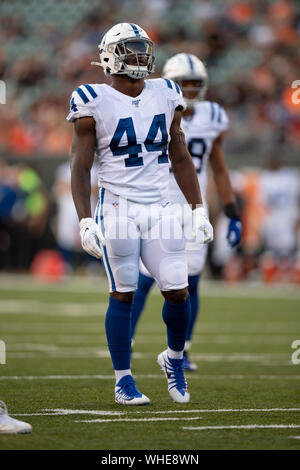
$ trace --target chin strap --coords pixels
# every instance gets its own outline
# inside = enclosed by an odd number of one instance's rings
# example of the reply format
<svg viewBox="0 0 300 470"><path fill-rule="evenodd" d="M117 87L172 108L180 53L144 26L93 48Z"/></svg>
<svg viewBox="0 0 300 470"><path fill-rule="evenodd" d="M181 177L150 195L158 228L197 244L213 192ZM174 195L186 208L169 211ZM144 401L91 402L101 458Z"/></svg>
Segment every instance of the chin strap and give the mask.
<svg viewBox="0 0 300 470"><path fill-rule="evenodd" d="M99 62L95 62L93 61L89 63L92 65L101 66L102 68L102 64Z"/></svg>

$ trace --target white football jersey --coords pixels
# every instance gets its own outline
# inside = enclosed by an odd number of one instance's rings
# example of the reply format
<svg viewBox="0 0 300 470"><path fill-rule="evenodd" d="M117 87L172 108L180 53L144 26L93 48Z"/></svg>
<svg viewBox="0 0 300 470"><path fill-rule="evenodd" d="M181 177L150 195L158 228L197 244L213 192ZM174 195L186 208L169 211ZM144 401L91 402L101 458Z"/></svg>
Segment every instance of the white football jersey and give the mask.
<svg viewBox="0 0 300 470"><path fill-rule="evenodd" d="M197 173L203 201L205 204L205 199L207 180L207 171L208 163L214 141L221 133L229 128L229 119L224 109L219 104L208 101L199 101L194 106L194 113L191 118L187 119L182 116L181 125L182 129L185 133L186 143L195 165ZM186 203L186 200L177 183L172 172L169 183L169 197L172 202L181 203Z"/></svg>
<svg viewBox="0 0 300 470"><path fill-rule="evenodd" d="M265 243L268 248L280 254L288 254L295 248L296 242L296 226L299 216L300 186L300 180L298 171L292 168L282 167L276 171L266 170L262 173L261 180L261 196L266 212L262 228Z"/></svg>
<svg viewBox="0 0 300 470"><path fill-rule="evenodd" d="M167 79L147 79L142 93L135 98L124 94L106 84L82 85L73 92L70 104L70 112L66 119L71 122L80 117L91 116L95 119L96 126L97 154L99 159L98 182L99 186L108 190L114 194L124 197L131 201L145 204L154 203L167 198L168 194L169 165L168 156L168 143L170 139L169 131L176 107L180 105L185 109L185 105L180 88L175 82Z"/></svg>

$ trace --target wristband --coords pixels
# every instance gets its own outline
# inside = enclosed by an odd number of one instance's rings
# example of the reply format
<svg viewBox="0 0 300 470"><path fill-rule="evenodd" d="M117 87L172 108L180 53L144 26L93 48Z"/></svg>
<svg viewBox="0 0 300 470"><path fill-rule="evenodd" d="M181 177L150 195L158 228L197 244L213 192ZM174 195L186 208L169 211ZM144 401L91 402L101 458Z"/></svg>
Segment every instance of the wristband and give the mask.
<svg viewBox="0 0 300 470"><path fill-rule="evenodd" d="M224 211L225 215L229 218L240 220L240 216L236 205L235 203L229 203L224 206Z"/></svg>

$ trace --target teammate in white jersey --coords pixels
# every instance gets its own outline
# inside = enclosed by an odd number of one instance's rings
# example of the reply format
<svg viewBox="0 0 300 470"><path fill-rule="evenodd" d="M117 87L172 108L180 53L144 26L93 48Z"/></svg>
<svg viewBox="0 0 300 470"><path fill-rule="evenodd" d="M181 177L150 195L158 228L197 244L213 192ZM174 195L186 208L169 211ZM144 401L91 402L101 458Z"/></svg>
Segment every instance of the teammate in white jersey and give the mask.
<svg viewBox="0 0 300 470"><path fill-rule="evenodd" d="M264 246L266 250L273 255L279 265L282 258L291 257L295 254L297 246L296 233L296 229L299 222L300 181L298 171L293 168L283 167L278 159L272 158L269 163L269 169L263 171L260 180L261 194L262 202L266 211L262 226L262 233Z"/></svg>
<svg viewBox="0 0 300 470"><path fill-rule="evenodd" d="M80 222L80 230L83 249L98 258L102 255L110 287L110 298L105 323L108 345L116 375L115 402L126 405L150 404L150 400L137 390L130 368L131 340L131 305L138 281L140 257L148 270L159 286L165 299L162 316L167 327L168 349L158 355L158 363L167 376L169 393L174 402L187 403L190 397L183 371L183 350L190 313L190 302L187 289L188 279L182 228L168 200L168 184L169 174L168 151L175 177L192 209L194 234L204 243L212 241L213 233L202 203L199 185L194 165L185 143L184 134L180 127L181 113L185 106L181 91L176 83L162 79L144 80L154 69L154 45L144 30L135 24L121 23L110 29L104 36L99 47L100 63L106 74L112 78L111 86L104 84L82 85L72 94L70 114L67 119L74 122L74 133L71 168L72 174L71 184L73 197ZM99 199L94 220L91 216L90 199L90 170L93 162L95 148L99 158Z"/></svg>
<svg viewBox="0 0 300 470"><path fill-rule="evenodd" d="M185 134L187 145L196 169L204 203L206 190L208 162L210 162L219 196L224 207L225 214L229 217L227 237L229 244L233 247L239 243L241 236L241 224L235 203L235 199L224 157L222 146L223 135L229 126L229 121L225 110L216 103L204 100L207 87L207 73L204 65L195 55L180 53L169 59L166 63L163 70L163 77L168 81L173 80L181 86L187 107L183 114L181 126ZM199 308L198 283L205 263L207 252L207 245L198 245L193 238L186 240L186 247L188 266L188 277L191 306L191 316L186 335L184 358L184 368L188 370L196 370L197 365L190 362L188 354L191 344L192 335ZM135 295L132 311L132 338L134 336L137 323L144 306L147 295L154 281L141 261L138 289ZM171 201L181 205L186 204L186 198L180 189L172 172L170 177L168 193ZM189 233L192 218L186 218L185 223L185 233Z"/></svg>

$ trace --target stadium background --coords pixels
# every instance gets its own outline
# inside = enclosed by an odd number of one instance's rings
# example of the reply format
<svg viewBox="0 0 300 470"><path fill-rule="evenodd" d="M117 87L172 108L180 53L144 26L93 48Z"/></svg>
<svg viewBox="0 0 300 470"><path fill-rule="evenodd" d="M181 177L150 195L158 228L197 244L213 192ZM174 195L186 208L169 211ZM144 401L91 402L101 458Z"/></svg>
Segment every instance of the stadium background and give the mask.
<svg viewBox="0 0 300 470"><path fill-rule="evenodd" d="M0 78L6 83L7 105L0 105L0 177L2 192L0 217L2 228L0 235L0 269L28 270L40 249L61 249L65 260L73 266L89 263L69 253L81 250L75 232L71 240L61 240L58 232L64 231L59 218L60 199L65 193L62 187L66 182L66 170L57 171L57 167L68 158L73 129L65 120L70 94L80 84L106 81L101 68L91 66L90 61L97 59L97 46L104 32L113 24L127 18L145 28L156 44L156 69L158 76L165 60L173 54L183 51L198 55L207 65L209 76L209 89L208 98L223 105L230 115L232 129L226 140L225 149L229 168L244 174L242 189L237 176L237 187L244 203L244 223L243 258L248 257L237 267L238 273L228 273L224 276L243 278L254 276L260 266L256 256L265 249L261 226L266 211L259 194L259 179L262 169L267 167L271 159L279 159L282 165L299 165L300 131L300 107L291 103L292 83L297 77L300 59L299 55L300 5L287 0L275 1L186 1L182 0L122 1L101 2L94 0L88 1L3 1L0 6ZM217 256L217 268L211 271L219 275L230 256ZM211 200L212 218L219 209L216 200ZM281 277L298 278L295 274Z"/></svg>
<svg viewBox="0 0 300 470"><path fill-rule="evenodd" d="M232 172L233 182L243 204L244 238L239 253L229 253L217 229L215 238L221 240L215 256L210 246L211 267L207 275L232 279L271 279L299 280L299 273L294 273L297 248L297 222L295 218L295 241L293 249L293 274L286 264L285 273L277 274L267 259L267 272L261 274L260 255L268 249L263 238L263 220L268 210L260 194L260 177L273 158L285 166L299 167L300 131L300 107L291 101L292 82L297 79L299 65L300 3L287 0L235 1L138 0L101 2L97 0L84 1L52 0L2 1L0 5L0 79L6 83L6 104L0 105L0 228L0 269L25 272L32 268L32 262L41 249L59 250L68 264L62 270L93 265L92 260L81 256L76 222L70 221L69 230L73 232L68 239L60 235L66 230L65 211L74 211L67 199L69 170L60 164L68 160L73 128L66 120L71 92L80 84L106 81L101 68L91 66L90 62L97 59L97 46L104 32L115 23L127 19L144 27L156 44L156 75L160 73L165 60L173 54L184 51L195 54L206 63L209 75L209 89L208 98L223 105L231 118L231 131L225 141L226 159ZM210 192L211 218L216 222L220 208L212 185ZM42 272L49 272L51 261L45 252L38 264L43 264ZM229 271L223 268L233 256L235 261ZM88 271L100 272L95 266Z"/></svg>
<svg viewBox="0 0 300 470"><path fill-rule="evenodd" d="M299 449L299 354L293 345L299 338L299 278L297 221L299 217L295 190L292 198L295 205L290 218L285 196L299 174L300 108L291 101L291 83L300 78L300 2L284 0L222 0L206 1L186 0L90 1L76 0L1 0L0 7L0 79L6 83L6 104L0 104L0 337L6 346L6 364L0 363L0 399L6 401L10 414L33 424L32 436L1 436L0 449ZM192 402L183 409L170 402L164 379L155 362L156 355L165 347L165 332L161 318L161 297L156 289L151 295L137 333L133 363L134 378L153 402L143 410L126 410L113 403L114 377L105 339L104 320L107 303L107 284L102 267L83 253L78 235L78 223L70 194L68 162L73 127L66 122L71 92L80 84L105 81L101 69L90 65L91 60L97 60L97 46L104 31L117 22L130 20L143 26L157 45L157 75L168 56L182 51L194 53L204 60L208 68L210 85L208 98L222 104L229 113L232 128L225 142L226 158L241 206L245 231L241 248L228 253L219 202L210 196L211 215L216 227L216 241L210 249L210 259L201 288L201 311L193 340L192 357L199 366L199 372L188 374ZM278 223L274 231L279 247L279 265L275 265L263 236L263 228L270 208L262 198L263 181L270 177L269 166L278 177L278 186L283 192L282 204L275 204ZM292 221L291 253L280 253L287 218ZM241 283L210 282L212 278L230 281L247 280ZM39 282L44 274L59 282ZM94 202L97 196L94 173ZM34 273L39 283L28 275ZM284 168L278 171L278 160Z"/></svg>

